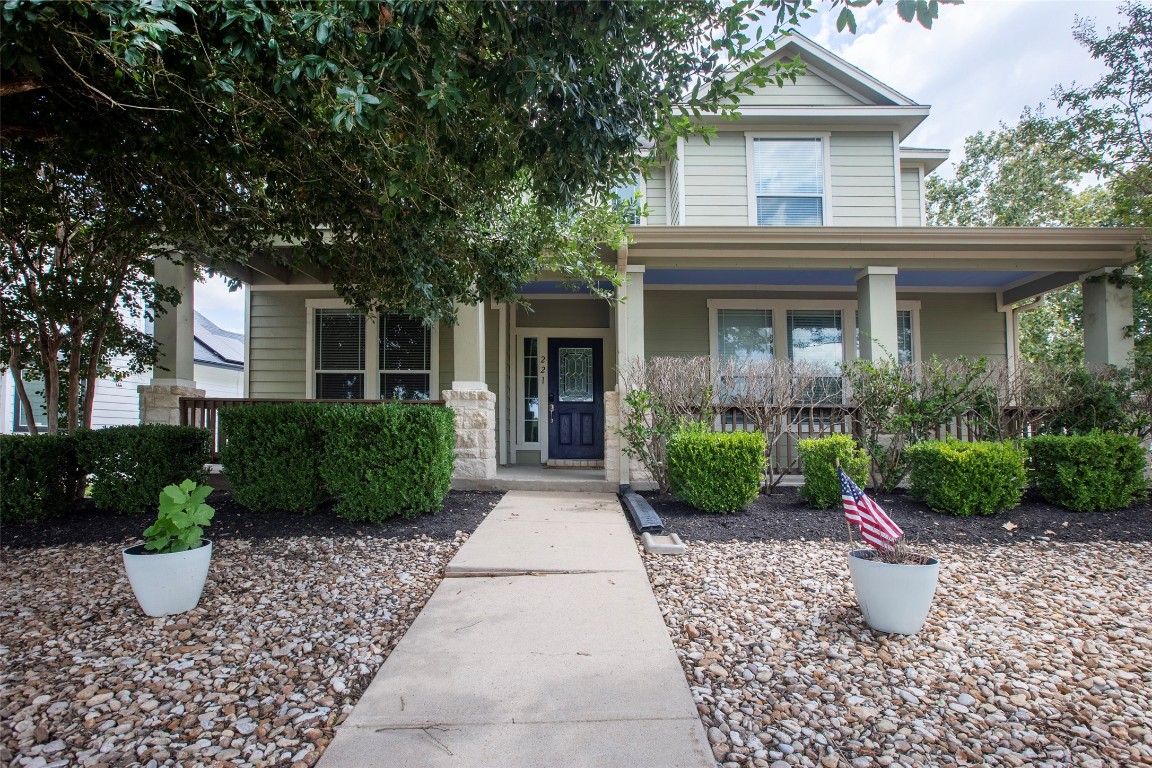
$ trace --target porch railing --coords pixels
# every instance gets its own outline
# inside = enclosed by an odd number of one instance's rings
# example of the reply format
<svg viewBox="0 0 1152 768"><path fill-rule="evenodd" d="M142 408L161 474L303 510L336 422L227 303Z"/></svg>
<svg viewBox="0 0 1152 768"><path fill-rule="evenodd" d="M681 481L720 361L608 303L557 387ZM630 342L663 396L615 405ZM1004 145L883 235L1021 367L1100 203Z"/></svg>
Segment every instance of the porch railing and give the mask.
<svg viewBox="0 0 1152 768"><path fill-rule="evenodd" d="M220 429L218 415L220 410L257 404L280 403L278 404L299 403L376 404L397 402L416 405L445 405L443 400L402 400L344 399L285 399L263 398L199 398L181 397L180 402L180 421L181 425L205 428L209 431L210 439L211 462L220 463L220 451L224 443Z"/></svg>

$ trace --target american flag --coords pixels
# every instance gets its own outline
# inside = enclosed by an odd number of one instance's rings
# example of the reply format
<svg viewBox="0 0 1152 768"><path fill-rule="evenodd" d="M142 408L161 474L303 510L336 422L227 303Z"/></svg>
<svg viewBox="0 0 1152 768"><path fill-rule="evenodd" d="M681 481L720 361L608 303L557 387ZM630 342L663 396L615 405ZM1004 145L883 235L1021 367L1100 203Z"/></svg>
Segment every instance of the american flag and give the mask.
<svg viewBox="0 0 1152 768"><path fill-rule="evenodd" d="M841 486L843 505L848 522L859 527L862 539L877 549L892 550L894 542L903 536L903 532L886 514L879 505L865 494L842 469L837 468Z"/></svg>

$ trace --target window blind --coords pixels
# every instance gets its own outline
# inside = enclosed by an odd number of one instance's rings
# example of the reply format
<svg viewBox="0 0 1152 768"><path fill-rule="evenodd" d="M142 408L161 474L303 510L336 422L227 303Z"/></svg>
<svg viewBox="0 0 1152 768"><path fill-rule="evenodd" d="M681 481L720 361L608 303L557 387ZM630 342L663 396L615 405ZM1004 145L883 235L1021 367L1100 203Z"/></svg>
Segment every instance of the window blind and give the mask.
<svg viewBox="0 0 1152 768"><path fill-rule="evenodd" d="M823 142L818 138L755 138L753 142L753 184L756 201L757 224L765 226L817 226L823 223L824 183Z"/></svg>

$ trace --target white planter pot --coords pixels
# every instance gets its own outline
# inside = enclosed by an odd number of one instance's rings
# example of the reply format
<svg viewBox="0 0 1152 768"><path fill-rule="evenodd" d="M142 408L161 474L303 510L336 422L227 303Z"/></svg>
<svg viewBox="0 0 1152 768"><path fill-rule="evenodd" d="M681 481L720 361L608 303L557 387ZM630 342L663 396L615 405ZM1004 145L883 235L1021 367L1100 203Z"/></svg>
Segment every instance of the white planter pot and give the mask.
<svg viewBox="0 0 1152 768"><path fill-rule="evenodd" d="M204 538L200 547L182 552L161 554L145 554L144 545L137 545L123 550L123 559L128 578L140 606L148 616L158 617L186 612L197 606L207 577L212 550L212 542Z"/></svg>
<svg viewBox="0 0 1152 768"><path fill-rule="evenodd" d="M939 561L932 557L927 564L891 564L871 559L872 550L861 549L850 552L848 558L851 577L859 605L867 624L877 631L909 635L920 631L927 617L938 580Z"/></svg>

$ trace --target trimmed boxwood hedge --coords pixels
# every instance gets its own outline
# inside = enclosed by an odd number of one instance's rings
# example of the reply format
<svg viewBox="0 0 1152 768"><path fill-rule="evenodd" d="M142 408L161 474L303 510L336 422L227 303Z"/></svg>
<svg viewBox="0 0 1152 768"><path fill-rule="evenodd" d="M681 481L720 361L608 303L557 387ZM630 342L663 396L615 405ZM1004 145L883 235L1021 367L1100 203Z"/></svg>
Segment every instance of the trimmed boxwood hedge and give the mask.
<svg viewBox="0 0 1152 768"><path fill-rule="evenodd" d="M0 523L35 522L53 515L66 513L72 509L82 494L84 477L78 460L77 437L67 434L48 435L0 435Z"/></svg>
<svg viewBox="0 0 1152 768"><path fill-rule="evenodd" d="M713 433L701 424L685 428L673 434L667 444L670 491L683 501L697 509L708 512L732 512L742 509L756 499L764 479L766 441L762 432L747 432Z"/></svg>
<svg viewBox="0 0 1152 768"><path fill-rule="evenodd" d="M329 495L321 478L320 467L324 452L324 431L321 421L321 412L332 405L316 403L264 403L222 409L218 416L225 445L220 452L224 473L231 486L233 498L245 507L261 511L282 510L307 513L313 512Z"/></svg>
<svg viewBox="0 0 1152 768"><path fill-rule="evenodd" d="M451 409L439 406L391 403L380 405L332 405L321 410L320 421L324 429L324 455L319 471L327 488L338 499L336 511L349 520L378 522L397 514L407 518L438 510L451 485L455 448L455 416Z"/></svg>
<svg viewBox="0 0 1152 768"><path fill-rule="evenodd" d="M1027 480L1024 450L1011 442L964 442L949 440L922 442L905 449L911 465L909 478L912 494L922 499L934 510L960 516L995 514L1015 507L1020 503Z"/></svg>
<svg viewBox="0 0 1152 768"><path fill-rule="evenodd" d="M90 475L91 497L98 508L137 513L155 510L160 492L168 485L190 479L200 483L207 479L206 466L210 459L210 436L206 429L188 426L148 424L105 428L78 432L80 464Z"/></svg>
<svg viewBox="0 0 1152 768"><path fill-rule="evenodd" d="M1095 432L1085 435L1046 435L1034 437L1024 442L1031 464L1033 485L1046 500L1074 511L1093 511L1125 508L1148 495L1148 484L1145 477L1146 453L1138 438L1128 435Z"/></svg>
<svg viewBox="0 0 1152 768"><path fill-rule="evenodd" d="M813 509L827 509L841 506L842 501L841 487L836 468L837 458L847 475L861 488L867 484L871 458L849 435L838 434L820 438L798 440L798 449L802 464L804 484L801 490L801 498Z"/></svg>

